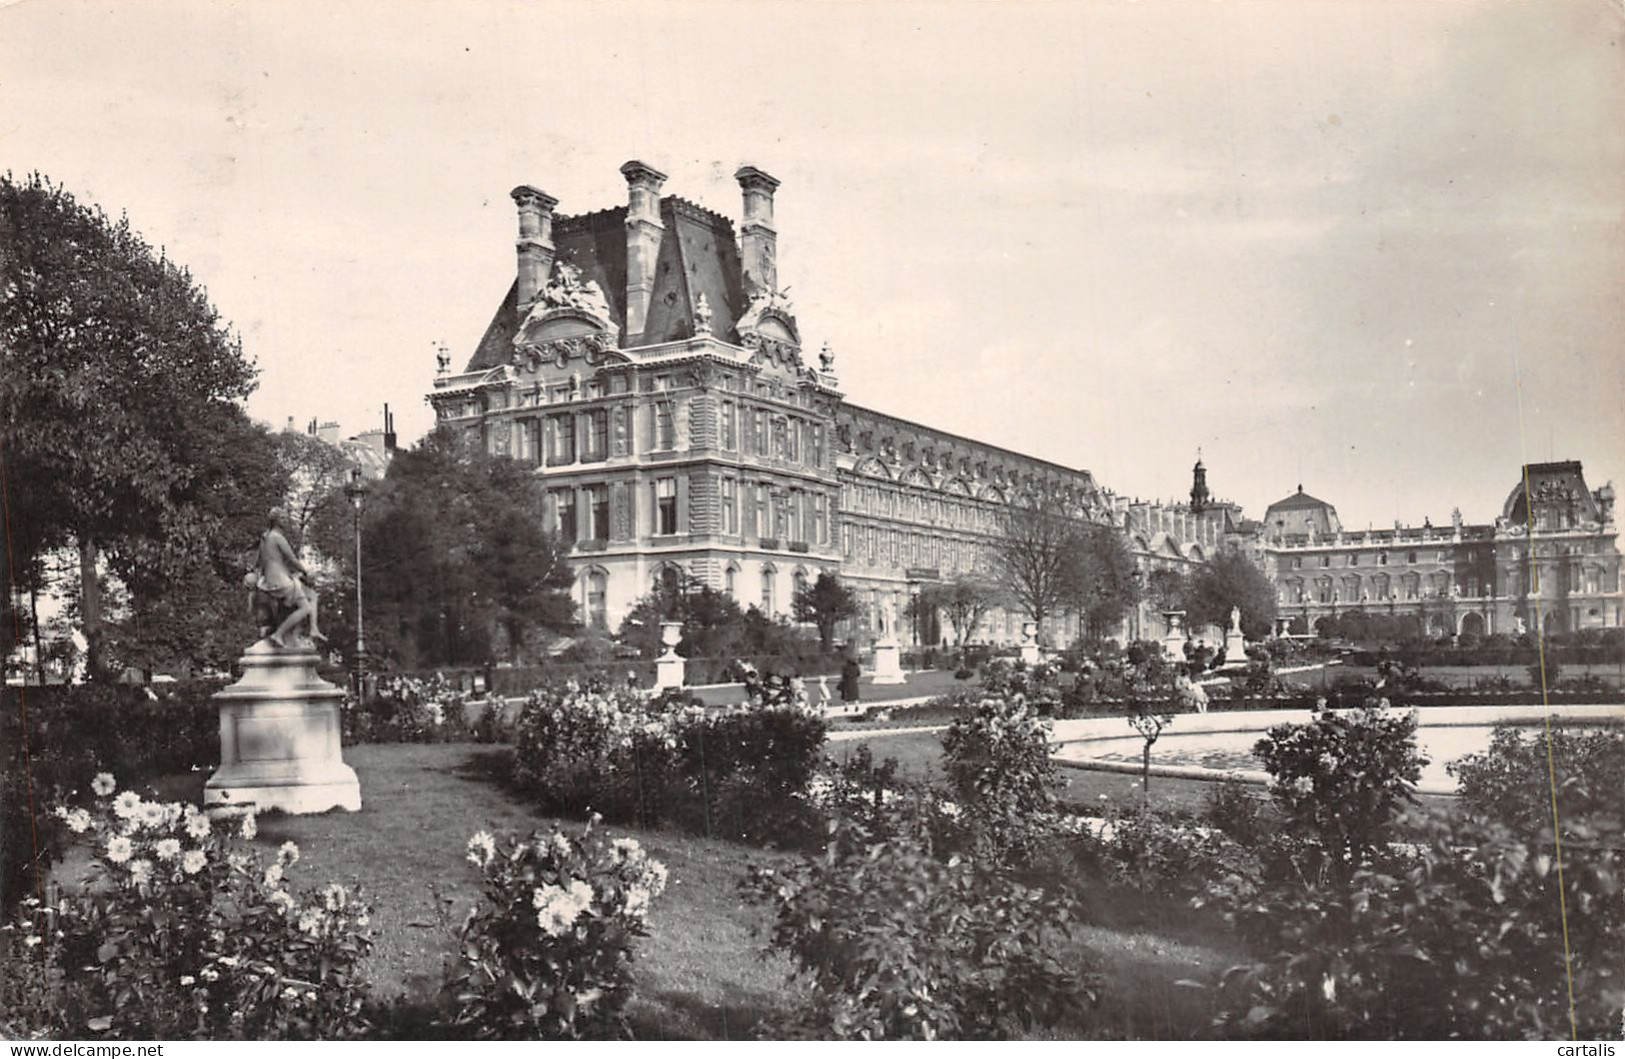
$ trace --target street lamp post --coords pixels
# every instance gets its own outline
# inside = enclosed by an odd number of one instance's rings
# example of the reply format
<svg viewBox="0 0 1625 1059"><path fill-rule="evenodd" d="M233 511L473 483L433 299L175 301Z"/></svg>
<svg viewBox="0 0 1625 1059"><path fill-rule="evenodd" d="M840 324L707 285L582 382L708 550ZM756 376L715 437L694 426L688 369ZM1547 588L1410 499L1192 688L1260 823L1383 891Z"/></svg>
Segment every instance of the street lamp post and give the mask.
<svg viewBox="0 0 1625 1059"><path fill-rule="evenodd" d="M354 510L356 597L356 645L355 649L356 691L358 697L365 697L366 648L364 634L363 597L361 564L362 554L361 514L367 489L360 467L352 468L350 480L346 485L344 491Z"/></svg>

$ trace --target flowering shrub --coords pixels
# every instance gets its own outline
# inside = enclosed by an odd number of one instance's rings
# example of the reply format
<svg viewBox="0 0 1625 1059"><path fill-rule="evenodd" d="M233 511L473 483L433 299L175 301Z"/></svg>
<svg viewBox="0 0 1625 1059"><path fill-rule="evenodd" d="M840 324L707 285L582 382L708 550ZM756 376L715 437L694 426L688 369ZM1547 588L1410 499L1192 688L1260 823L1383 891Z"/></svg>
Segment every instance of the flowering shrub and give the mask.
<svg viewBox="0 0 1625 1059"><path fill-rule="evenodd" d="M1565 824L1561 874L1554 846L1474 817L1437 830L1413 852L1376 870L1361 868L1345 886L1265 883L1241 873L1220 876L1212 887L1215 901L1264 959L1226 971L1218 993L1220 1025L1233 1034L1299 1039L1506 1039L1598 1038L1619 1033L1619 1013L1625 1005L1625 971L1618 957L1625 939L1621 837L1618 817L1591 816ZM1567 913L1567 937L1557 912L1559 876ZM1568 1021L1572 994L1575 1022Z"/></svg>
<svg viewBox="0 0 1625 1059"><path fill-rule="evenodd" d="M485 901L471 915L462 932L459 971L449 987L455 1003L448 1026L482 1039L578 1039L628 1036L622 1012L632 995L632 941L646 933L645 916L666 885L666 868L646 855L633 838L606 840L589 822L577 836L537 831L524 840L508 837L500 842L482 830L468 842L468 860L483 873Z"/></svg>
<svg viewBox="0 0 1625 1059"><path fill-rule="evenodd" d="M1486 752L1469 754L1445 766L1458 781L1461 804L1523 833L1536 833L1552 826L1551 782L1556 776L1558 823L1618 807L1621 791L1625 791L1625 731L1603 729L1574 731L1555 728L1550 731L1550 762L1546 732L1524 732L1510 725L1497 725Z"/></svg>
<svg viewBox="0 0 1625 1059"><path fill-rule="evenodd" d="M244 841L256 835L254 816L223 824L189 806L148 802L129 789L114 795L114 777L102 773L94 782L95 810L78 807L57 810L66 828L87 838L96 855L88 883L50 909L29 903L7 931L8 961L19 974L32 1033L77 1037L185 1039L339 1039L358 1036L366 1029L361 1013L365 992L358 965L370 948L369 909L356 895L338 885L296 896L288 889L284 873L299 859L298 847L286 842L268 866Z"/></svg>
<svg viewBox="0 0 1625 1059"><path fill-rule="evenodd" d="M1052 715L1063 701L1059 685L1060 666L1056 662L1040 661L1031 665L1015 660L996 658L989 661L981 671L982 690L989 698L1011 698L1020 695L1041 714Z"/></svg>
<svg viewBox="0 0 1625 1059"><path fill-rule="evenodd" d="M816 832L817 819L805 797L818 766L827 728L821 718L806 707L804 691L794 682L790 704L712 710L677 695L654 699L624 688L568 685L532 693L517 721L511 780L517 787L538 797L543 811L579 815L595 810L611 821L653 826L668 822L709 835L756 842L791 841Z"/></svg>
<svg viewBox="0 0 1625 1059"><path fill-rule="evenodd" d="M999 851L1023 852L1041 837L1043 821L1054 812L1055 788L1061 784L1051 754L1050 735L1053 725L1018 696L1010 700L988 698L953 722L942 738L946 772L952 791L967 815L967 822L983 840Z"/></svg>
<svg viewBox="0 0 1625 1059"><path fill-rule="evenodd" d="M351 691L346 694L341 710L344 740L347 744L366 743L388 743L495 742L500 740L499 706L488 703L477 722L471 724L467 719L467 707L471 696L440 674L428 679L403 676L386 677L380 680L376 696L364 703Z"/></svg>
<svg viewBox="0 0 1625 1059"><path fill-rule="evenodd" d="M1141 808L1129 813L1111 813L1095 837L1081 840L1086 850L1092 843L1107 877L1117 884L1141 893L1186 899L1205 893L1212 880L1232 872L1253 873L1256 855L1220 830L1201 826L1197 821L1174 814Z"/></svg>
<svg viewBox="0 0 1625 1059"><path fill-rule="evenodd" d="M868 833L846 821L834 822L825 851L786 868L753 868L742 888L750 898L770 905L774 918L770 947L786 952L795 962L795 976L810 987L810 996L793 1018L770 1028L773 1035L817 1039L999 1039L1027 1026L1051 1025L1093 1000L1092 981L1076 956L1060 959L1055 945L1071 931L1079 910L1071 897L1023 886L989 862L937 856L923 825L896 821L887 840L873 843Z"/></svg>
<svg viewBox="0 0 1625 1059"><path fill-rule="evenodd" d="M1414 787L1428 759L1418 751L1415 740L1416 712L1398 713L1387 708L1386 699L1378 706L1349 711L1318 710L1309 724L1274 726L1253 749L1273 778L1271 794L1291 830L1316 841L1333 876L1344 879L1385 844L1393 821L1404 804L1414 800Z"/></svg>

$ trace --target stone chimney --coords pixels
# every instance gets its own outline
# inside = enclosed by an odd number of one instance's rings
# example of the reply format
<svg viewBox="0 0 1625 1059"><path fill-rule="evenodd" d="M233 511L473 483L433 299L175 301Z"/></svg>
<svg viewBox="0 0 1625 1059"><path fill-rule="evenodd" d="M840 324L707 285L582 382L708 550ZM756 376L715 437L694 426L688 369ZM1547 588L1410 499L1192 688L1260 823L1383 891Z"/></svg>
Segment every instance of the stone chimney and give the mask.
<svg viewBox="0 0 1625 1059"><path fill-rule="evenodd" d="M553 209L557 206L559 200L531 186L522 185L512 189L511 196L517 206L519 232L516 244L517 256L517 304L522 318L547 282L556 253L552 238Z"/></svg>
<svg viewBox="0 0 1625 1059"><path fill-rule="evenodd" d="M664 230L660 217L660 190L667 176L640 161L632 159L619 168L628 183L627 244L627 299L625 315L625 330L628 341L644 332L655 280L658 254Z"/></svg>
<svg viewBox="0 0 1625 1059"><path fill-rule="evenodd" d="M736 171L735 178L741 187L743 199L743 220L741 228L741 261L747 298L778 289L776 266L776 231L773 218L774 193L780 181L752 166L745 166Z"/></svg>

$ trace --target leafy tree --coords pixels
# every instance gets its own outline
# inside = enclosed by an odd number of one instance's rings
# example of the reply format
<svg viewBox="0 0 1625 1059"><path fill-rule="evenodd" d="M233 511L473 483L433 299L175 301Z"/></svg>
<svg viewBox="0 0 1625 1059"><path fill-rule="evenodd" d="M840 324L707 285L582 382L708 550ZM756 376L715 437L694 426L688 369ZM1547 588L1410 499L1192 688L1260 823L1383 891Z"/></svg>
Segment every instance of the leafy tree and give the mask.
<svg viewBox="0 0 1625 1059"><path fill-rule="evenodd" d="M792 612L797 621L813 623L817 628L822 652L827 653L831 650L835 627L838 622L858 615L859 607L857 596L834 574L826 571L820 573L815 582L804 585L797 590L792 601Z"/></svg>
<svg viewBox="0 0 1625 1059"><path fill-rule="evenodd" d="M518 660L529 637L540 629L565 629L574 623L574 606L568 591L574 580L562 548L544 529L542 493L529 469L515 461L485 454L458 432L443 429L430 434L411 450L399 452L366 507L363 523L363 570L368 634L379 651L410 667L488 661L498 632L504 634L510 659Z"/></svg>
<svg viewBox="0 0 1625 1059"><path fill-rule="evenodd" d="M99 678L110 671L100 580L104 558L122 575L151 575L148 565L169 534L206 530L208 520L186 510L200 489L200 470L220 448L219 430L227 406L251 392L255 373L237 341L188 272L148 245L123 217L116 222L39 175L20 180L0 176L0 350L4 350L4 370L0 372L0 447L6 467L5 502L14 554L26 565L48 549L72 544L80 556L80 605L90 673Z"/></svg>
<svg viewBox="0 0 1625 1059"><path fill-rule="evenodd" d="M1140 591L1134 560L1121 535L1110 526L1091 524L1080 527L1076 532L1070 603L1083 618L1088 638L1097 643L1120 624L1128 610L1138 602Z"/></svg>
<svg viewBox="0 0 1625 1059"><path fill-rule="evenodd" d="M991 610L999 604L1000 594L996 586L974 574L959 575L949 582L927 586L922 590L919 598L923 606L932 607L944 613L954 627L956 649L963 650L969 638Z"/></svg>
<svg viewBox="0 0 1625 1059"><path fill-rule="evenodd" d="M684 625L678 651L683 657L724 657L755 653L748 645L744 612L731 597L704 584L690 575L685 573L658 581L654 591L640 599L629 612L621 627L621 641L637 648L644 657L656 657L663 651L659 623L676 620Z"/></svg>
<svg viewBox="0 0 1625 1059"><path fill-rule="evenodd" d="M1228 629L1231 607L1240 608L1243 632L1249 639L1264 639L1272 632L1276 603L1275 591L1261 570L1238 550L1229 549L1212 558L1190 577L1185 605L1191 628L1210 623Z"/></svg>
<svg viewBox="0 0 1625 1059"><path fill-rule="evenodd" d="M1188 578L1180 571L1172 569L1153 569L1145 580L1145 598L1158 612L1180 610L1185 607L1188 590Z"/></svg>

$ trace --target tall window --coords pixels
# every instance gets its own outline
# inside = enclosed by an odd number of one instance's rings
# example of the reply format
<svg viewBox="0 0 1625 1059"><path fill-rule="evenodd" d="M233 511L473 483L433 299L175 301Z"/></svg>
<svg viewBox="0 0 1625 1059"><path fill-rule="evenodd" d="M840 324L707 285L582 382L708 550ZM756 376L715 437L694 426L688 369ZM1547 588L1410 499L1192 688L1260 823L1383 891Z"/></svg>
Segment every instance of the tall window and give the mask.
<svg viewBox="0 0 1625 1059"><path fill-rule="evenodd" d="M538 421L534 418L529 418L518 421L518 457L522 462L533 463L537 462L538 456L540 436Z"/></svg>
<svg viewBox="0 0 1625 1059"><path fill-rule="evenodd" d="M587 429L585 459L594 460L601 460L606 458L608 454L608 409L599 408L587 412Z"/></svg>
<svg viewBox="0 0 1625 1059"><path fill-rule="evenodd" d="M759 409L754 412L753 449L757 455L768 455L772 453L769 447L769 437L767 411Z"/></svg>
<svg viewBox="0 0 1625 1059"><path fill-rule="evenodd" d="M730 563L725 572L724 583L724 588L727 595L733 599L737 599L737 583L738 567Z"/></svg>
<svg viewBox="0 0 1625 1059"><path fill-rule="evenodd" d="M761 580L760 608L763 614L771 617L775 609L775 592L776 570L770 563L762 569Z"/></svg>
<svg viewBox="0 0 1625 1059"><path fill-rule="evenodd" d="M811 429L812 443L811 464L815 467L822 467L824 460L824 428L822 424L814 424Z"/></svg>
<svg viewBox="0 0 1625 1059"><path fill-rule="evenodd" d="M668 401L658 401L654 404L655 428L654 449L669 450L675 448L675 435L672 403Z"/></svg>
<svg viewBox="0 0 1625 1059"><path fill-rule="evenodd" d="M573 415L551 415L547 419L547 450L546 461L550 466L575 462L575 432Z"/></svg>
<svg viewBox="0 0 1625 1059"><path fill-rule="evenodd" d="M732 478L721 479L720 496L722 531L730 535L739 533L738 488L737 480Z"/></svg>
<svg viewBox="0 0 1625 1059"><path fill-rule="evenodd" d="M757 534L764 537L771 536L773 531L770 520L769 508L770 498L768 485L764 483L758 483L755 488L756 494L756 518Z"/></svg>
<svg viewBox="0 0 1625 1059"><path fill-rule="evenodd" d="M607 628L607 573L602 570L594 569L588 573L586 607L589 625L595 628L602 629Z"/></svg>
<svg viewBox="0 0 1625 1059"><path fill-rule="evenodd" d="M576 513L575 494L573 489L566 489L557 492L557 512L558 536L564 543L573 543L578 539Z"/></svg>
<svg viewBox="0 0 1625 1059"><path fill-rule="evenodd" d="M721 405L720 430L721 436L721 448L732 452L737 446L737 405L732 401L724 401Z"/></svg>
<svg viewBox="0 0 1625 1059"><path fill-rule="evenodd" d="M820 493L814 495L813 513L814 524L813 537L814 542L820 544L827 544L827 503L828 499L825 494Z"/></svg>
<svg viewBox="0 0 1625 1059"><path fill-rule="evenodd" d="M655 482L656 513L656 533L662 535L671 535L678 532L676 482L674 478L661 478Z"/></svg>
<svg viewBox="0 0 1625 1059"><path fill-rule="evenodd" d="M610 520L608 488L604 483L587 487L587 497L590 515L590 523L589 527L590 539L597 540L607 540L610 535Z"/></svg>

